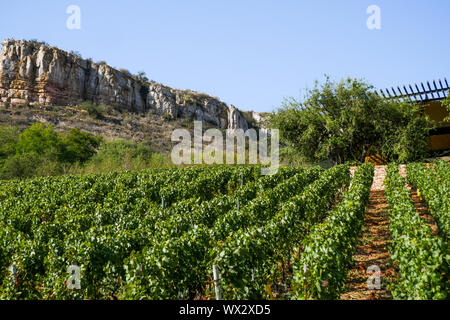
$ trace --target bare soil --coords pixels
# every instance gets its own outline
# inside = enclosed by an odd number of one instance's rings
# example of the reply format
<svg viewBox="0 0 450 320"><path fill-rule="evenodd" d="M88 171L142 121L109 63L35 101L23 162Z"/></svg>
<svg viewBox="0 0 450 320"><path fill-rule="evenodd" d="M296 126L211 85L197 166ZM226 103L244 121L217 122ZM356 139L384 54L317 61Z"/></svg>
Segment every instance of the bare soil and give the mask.
<svg viewBox="0 0 450 320"><path fill-rule="evenodd" d="M391 241L389 227L389 216L388 207L384 193L384 180L386 173L386 166L375 166L375 172L374 179L371 190L368 208L364 220L364 225L361 236L354 255L354 260L355 264L348 274L348 279L345 292L339 297L343 300L374 300L391 299L392 297L386 285L395 277L395 271L390 264L390 254L388 249ZM370 290L368 286L367 282L372 273L367 271L370 266L378 266L380 270L381 282L381 288L377 290Z"/></svg>
<svg viewBox="0 0 450 320"><path fill-rule="evenodd" d="M389 216L388 207L384 193L384 186L383 182L386 174L386 166L376 166L374 180L371 191L368 209L365 217L363 231L354 255L355 266L349 271L346 287L346 291L341 295L341 299L346 300L374 300L393 299L387 287L388 284L394 281L396 277L396 273L390 262L390 257L389 248L391 241L389 227ZM428 207L424 199L420 197L416 189L408 185L405 185L410 191L413 202L417 212L421 218L425 220L431 229L434 236L439 236L439 232L437 224L431 215ZM368 288L367 281L371 274L367 272L368 267L374 265L379 266L381 273L381 288L378 290L371 290ZM399 170L399 175L406 176L406 165L400 165Z"/></svg>

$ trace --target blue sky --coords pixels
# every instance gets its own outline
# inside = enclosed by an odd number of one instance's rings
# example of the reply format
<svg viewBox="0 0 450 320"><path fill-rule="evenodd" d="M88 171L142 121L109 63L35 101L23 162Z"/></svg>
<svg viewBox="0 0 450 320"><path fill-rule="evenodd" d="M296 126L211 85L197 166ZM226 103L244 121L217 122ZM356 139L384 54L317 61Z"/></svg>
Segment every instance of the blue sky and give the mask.
<svg viewBox="0 0 450 320"><path fill-rule="evenodd" d="M271 111L279 106L284 97L302 98L306 88L313 87L315 80L323 81L326 73L336 80L350 76L364 79L378 88L382 88L447 77L450 81L450 1L446 0L362 0L259 1L234 0L144 1L132 0L122 1L32 0L10 1L0 0L0 38L39 39L66 50L78 51L86 58L90 57L95 61L103 60L117 68L125 68L134 73L143 69L151 79L176 88L205 92L245 110ZM68 5L78 5L81 10L81 30L69 30L66 26ZM369 16L365 11L370 4L381 8L381 30L369 30L365 24Z"/></svg>

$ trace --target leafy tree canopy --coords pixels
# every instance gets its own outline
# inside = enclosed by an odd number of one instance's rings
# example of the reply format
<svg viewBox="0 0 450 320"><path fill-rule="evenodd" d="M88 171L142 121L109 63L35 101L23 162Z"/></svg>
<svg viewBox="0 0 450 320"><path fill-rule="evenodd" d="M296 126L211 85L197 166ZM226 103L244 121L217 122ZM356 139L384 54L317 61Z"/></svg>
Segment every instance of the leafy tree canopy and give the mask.
<svg viewBox="0 0 450 320"><path fill-rule="evenodd" d="M68 162L84 162L90 159L96 153L102 139L101 137L97 137L87 132L83 132L77 128L73 128L65 135L61 139L63 148L62 149L61 160Z"/></svg>
<svg viewBox="0 0 450 320"><path fill-rule="evenodd" d="M61 146L60 140L56 132L54 132L51 126L40 123L35 123L22 132L19 136L16 148L17 154L34 153L39 155L53 153L57 153Z"/></svg>
<svg viewBox="0 0 450 320"><path fill-rule="evenodd" d="M302 159L312 163L329 159L335 163L343 163L347 161L354 161L363 162L366 156L373 154L380 154L386 159L390 161L394 160L403 162L421 158L427 153L428 141L427 134L433 127L433 123L427 118L420 115L419 107L406 102L390 101L381 98L373 92L373 87L361 80L348 78L339 82L333 82L327 77L325 83L320 85L316 82L314 89L308 90L304 103L292 98L286 99L279 110L271 115L269 119L271 126L280 130L281 141L286 145L287 153L298 155Z"/></svg>
<svg viewBox="0 0 450 320"><path fill-rule="evenodd" d="M18 137L19 133L17 128L9 127L0 127L0 159L6 158L11 155L14 155L16 152L16 146L18 139Z"/></svg>

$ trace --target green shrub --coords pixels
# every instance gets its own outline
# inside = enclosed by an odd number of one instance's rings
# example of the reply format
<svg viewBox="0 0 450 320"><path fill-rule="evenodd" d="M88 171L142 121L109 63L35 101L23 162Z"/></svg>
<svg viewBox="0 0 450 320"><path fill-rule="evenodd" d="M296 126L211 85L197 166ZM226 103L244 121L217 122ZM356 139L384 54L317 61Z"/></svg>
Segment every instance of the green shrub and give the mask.
<svg viewBox="0 0 450 320"><path fill-rule="evenodd" d="M167 112L166 111L163 115L163 119L167 121L169 121L173 120L173 118L171 114Z"/></svg>
<svg viewBox="0 0 450 320"><path fill-rule="evenodd" d="M21 133L19 136L16 147L16 153L20 155L29 153L41 155L51 155L49 154L57 155L61 147L61 142L56 132L55 133L50 125L44 125L41 123L35 123Z"/></svg>
<svg viewBox="0 0 450 320"><path fill-rule="evenodd" d="M142 82L149 82L149 78L147 77L145 72L143 71L139 71L135 77L138 80Z"/></svg>
<svg viewBox="0 0 450 320"><path fill-rule="evenodd" d="M86 173L111 172L129 170L138 170L151 167L158 167L171 166L171 161L167 156L160 154L153 153L150 146L144 143L136 143L120 139L109 142L104 142L100 145L99 150L86 164L80 171Z"/></svg>
<svg viewBox="0 0 450 320"><path fill-rule="evenodd" d="M78 129L72 129L68 132L59 134L54 131L51 126L40 123L35 123L21 133L16 128L6 127L0 127L0 179L6 179L21 178L37 176L51 176L65 173L69 168L70 164L82 163L88 160L96 153L102 139L103 138L94 136L88 133L82 132Z"/></svg>
<svg viewBox="0 0 450 320"><path fill-rule="evenodd" d="M23 154L21 155L15 155L11 156L5 160L0 170L0 179L4 180L18 178L25 178L32 177L36 175L36 170L40 163L40 156L36 154Z"/></svg>
<svg viewBox="0 0 450 320"><path fill-rule="evenodd" d="M11 127L0 127L0 159L3 159L15 154L16 150L16 146L18 139L19 131L17 128Z"/></svg>
<svg viewBox="0 0 450 320"><path fill-rule="evenodd" d="M87 111L89 115L95 119L99 119L103 117L104 107L91 102L92 101L87 101L80 105L80 107L81 109Z"/></svg>
<svg viewBox="0 0 450 320"><path fill-rule="evenodd" d="M72 163L77 162L84 162L91 158L97 151L96 149L98 148L102 139L101 137L95 137L89 133L83 132L77 128L73 128L67 133L62 136L62 153L60 158L63 161Z"/></svg>

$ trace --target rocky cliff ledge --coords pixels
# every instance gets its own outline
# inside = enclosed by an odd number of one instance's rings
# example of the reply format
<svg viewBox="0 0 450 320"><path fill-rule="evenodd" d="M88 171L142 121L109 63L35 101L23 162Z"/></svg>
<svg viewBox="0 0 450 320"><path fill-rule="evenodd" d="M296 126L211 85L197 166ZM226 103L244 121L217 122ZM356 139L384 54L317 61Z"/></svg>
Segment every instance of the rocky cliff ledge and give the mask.
<svg viewBox="0 0 450 320"><path fill-rule="evenodd" d="M241 128L245 130L249 127L249 123L239 110L233 106L228 107L225 103L211 96L187 90L181 90L173 89L155 82L146 82L125 72L117 70L104 63L95 63L90 60L83 59L75 54L66 52L55 47L51 47L39 42L8 39L2 42L2 51L0 57L0 105L43 105L47 106L56 105L76 105L88 100L98 104L110 105L123 110L139 113L151 110L174 119L183 118L206 121L222 129L236 129ZM255 112L250 112L252 123L261 123L261 115Z"/></svg>

